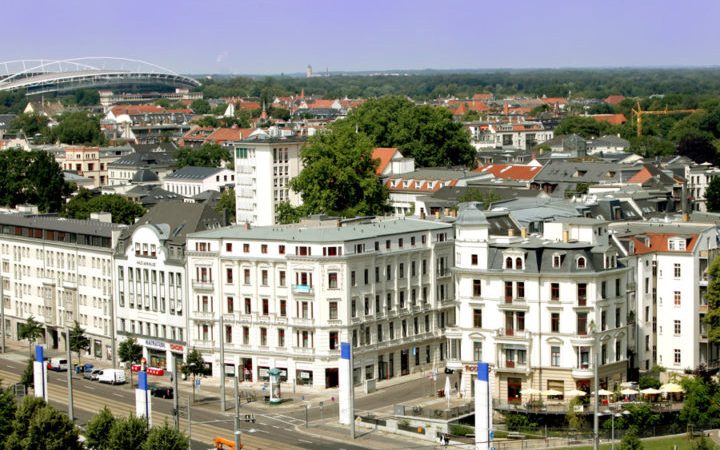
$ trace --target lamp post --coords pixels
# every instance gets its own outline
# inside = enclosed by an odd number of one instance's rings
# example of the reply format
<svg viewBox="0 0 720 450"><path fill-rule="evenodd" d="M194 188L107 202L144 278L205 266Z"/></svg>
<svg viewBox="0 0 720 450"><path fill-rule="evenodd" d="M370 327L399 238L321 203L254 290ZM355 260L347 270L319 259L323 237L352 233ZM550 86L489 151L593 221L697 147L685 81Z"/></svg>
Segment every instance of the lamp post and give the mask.
<svg viewBox="0 0 720 450"><path fill-rule="evenodd" d="M615 450L615 437L614 418L616 417L620 417L624 415L627 416L631 414L628 410L623 410L621 414L620 412L614 413L608 409L605 413L605 414L609 414L611 417L611 450Z"/></svg>

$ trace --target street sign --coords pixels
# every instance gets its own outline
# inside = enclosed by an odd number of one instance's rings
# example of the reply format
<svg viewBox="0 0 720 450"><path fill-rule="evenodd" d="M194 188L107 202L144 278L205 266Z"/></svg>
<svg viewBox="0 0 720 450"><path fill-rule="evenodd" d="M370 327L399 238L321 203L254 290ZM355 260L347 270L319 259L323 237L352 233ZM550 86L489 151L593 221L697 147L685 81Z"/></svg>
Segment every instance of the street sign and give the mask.
<svg viewBox="0 0 720 450"><path fill-rule="evenodd" d="M198 386L202 385L201 384L201 379L197 378L195 381L195 385Z"/></svg>
<svg viewBox="0 0 720 450"><path fill-rule="evenodd" d="M489 438L491 441L494 440L494 431L490 431L489 436Z"/></svg>

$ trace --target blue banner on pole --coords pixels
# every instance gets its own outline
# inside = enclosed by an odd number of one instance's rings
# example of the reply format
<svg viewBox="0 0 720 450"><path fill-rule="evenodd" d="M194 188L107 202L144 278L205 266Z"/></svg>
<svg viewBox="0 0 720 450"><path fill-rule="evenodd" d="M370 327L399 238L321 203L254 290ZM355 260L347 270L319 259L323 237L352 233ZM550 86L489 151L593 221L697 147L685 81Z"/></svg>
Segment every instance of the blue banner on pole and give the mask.
<svg viewBox="0 0 720 450"><path fill-rule="evenodd" d="M35 361L40 362L44 362L44 349L41 345L36 345L35 348Z"/></svg>
<svg viewBox="0 0 720 450"><path fill-rule="evenodd" d="M350 360L351 350L351 348L350 343L345 342L341 342L341 359Z"/></svg>
<svg viewBox="0 0 720 450"><path fill-rule="evenodd" d="M477 378L479 381L483 381L487 382L489 379L489 363L479 362L477 368Z"/></svg>
<svg viewBox="0 0 720 450"><path fill-rule="evenodd" d="M138 389L144 390L148 390L147 373L141 370L138 374Z"/></svg>

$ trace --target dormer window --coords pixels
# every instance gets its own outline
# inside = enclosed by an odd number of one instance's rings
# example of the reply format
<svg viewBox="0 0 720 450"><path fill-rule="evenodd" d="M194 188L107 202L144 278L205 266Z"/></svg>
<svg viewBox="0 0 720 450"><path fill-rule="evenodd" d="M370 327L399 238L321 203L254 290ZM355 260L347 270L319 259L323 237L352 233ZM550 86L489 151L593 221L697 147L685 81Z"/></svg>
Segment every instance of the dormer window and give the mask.
<svg viewBox="0 0 720 450"><path fill-rule="evenodd" d="M522 270L523 268L523 262L522 258L518 257L517 257L515 261L515 268L518 270Z"/></svg>
<svg viewBox="0 0 720 450"><path fill-rule="evenodd" d="M508 269L512 269L512 259L511 257L507 257L505 260L505 268Z"/></svg>
<svg viewBox="0 0 720 450"><path fill-rule="evenodd" d="M577 260L577 268L580 269L585 269L586 267L586 261L585 257L578 257Z"/></svg>
<svg viewBox="0 0 720 450"><path fill-rule="evenodd" d="M552 264L553 268L559 268L561 265L561 256L558 254L554 254L552 257Z"/></svg>
<svg viewBox="0 0 720 450"><path fill-rule="evenodd" d="M672 238L668 239L668 250L673 251L685 251L686 249L686 240L682 238Z"/></svg>

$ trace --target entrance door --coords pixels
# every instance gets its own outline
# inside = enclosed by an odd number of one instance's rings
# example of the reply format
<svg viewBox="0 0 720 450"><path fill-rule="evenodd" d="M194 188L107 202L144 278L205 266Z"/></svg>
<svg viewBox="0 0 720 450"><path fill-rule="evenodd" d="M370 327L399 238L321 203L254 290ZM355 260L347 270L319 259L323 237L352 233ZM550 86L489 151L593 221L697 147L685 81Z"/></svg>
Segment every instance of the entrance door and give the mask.
<svg viewBox="0 0 720 450"><path fill-rule="evenodd" d="M401 356L401 375L408 375L409 373L409 350L401 350L400 354Z"/></svg>
<svg viewBox="0 0 720 450"><path fill-rule="evenodd" d="M384 360L384 356L380 355L379 357L378 355L378 379L381 380L387 379L387 371L386 364Z"/></svg>
<svg viewBox="0 0 720 450"><path fill-rule="evenodd" d="M51 329L47 331L49 331L50 339L50 344L52 349L58 349L58 331L54 329Z"/></svg>
<svg viewBox="0 0 720 450"><path fill-rule="evenodd" d="M508 378L508 403L521 403L522 399L521 395L522 383L521 378Z"/></svg>
<svg viewBox="0 0 720 450"><path fill-rule="evenodd" d="M339 374L337 368L326 368L326 388L331 388L338 387L339 381Z"/></svg>

